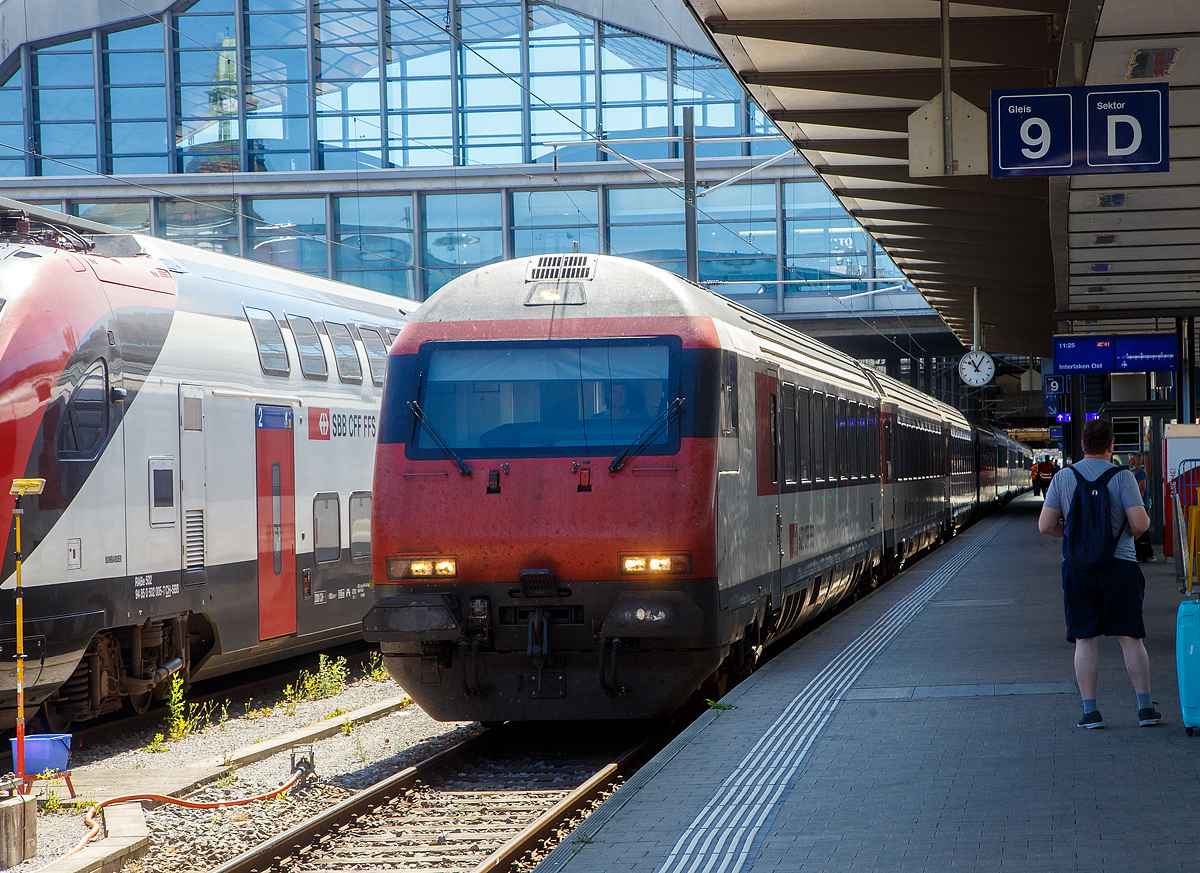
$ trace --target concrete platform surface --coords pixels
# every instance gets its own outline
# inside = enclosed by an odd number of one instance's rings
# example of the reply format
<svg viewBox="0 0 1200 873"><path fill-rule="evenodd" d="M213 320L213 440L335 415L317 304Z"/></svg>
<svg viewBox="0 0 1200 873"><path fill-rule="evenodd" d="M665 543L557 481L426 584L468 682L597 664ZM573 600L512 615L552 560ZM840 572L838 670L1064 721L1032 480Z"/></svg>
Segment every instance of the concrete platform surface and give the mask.
<svg viewBox="0 0 1200 873"><path fill-rule="evenodd" d="M1028 494L976 525L801 641L725 696L736 709L708 712L598 809L536 869L540 873L803 871L1194 871L1200 869L1200 736L1187 738L1180 717L1174 654L1175 611L1181 598L1169 563L1143 564L1147 584L1145 607L1154 701L1166 720L1156 727L1138 728L1134 695L1115 639L1102 641L1099 707L1110 726L1100 731L1076 728L1081 712L1073 673L1073 646L1064 640L1059 541L1037 534L1040 500Z"/></svg>

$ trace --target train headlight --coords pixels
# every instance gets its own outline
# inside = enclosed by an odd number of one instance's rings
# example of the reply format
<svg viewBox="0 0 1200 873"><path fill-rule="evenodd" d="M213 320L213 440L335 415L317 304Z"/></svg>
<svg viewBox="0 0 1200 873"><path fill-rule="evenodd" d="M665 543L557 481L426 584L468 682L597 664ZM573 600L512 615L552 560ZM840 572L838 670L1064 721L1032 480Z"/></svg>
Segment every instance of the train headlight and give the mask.
<svg viewBox="0 0 1200 873"><path fill-rule="evenodd" d="M422 579L438 577L442 578L455 577L457 573L457 562L455 558L441 557L404 558L396 557L387 559L387 569L389 581L400 581L410 579Z"/></svg>
<svg viewBox="0 0 1200 873"><path fill-rule="evenodd" d="M622 575L650 576L663 575L687 575L691 573L691 555L686 553L667 554L622 555L620 559L620 571Z"/></svg>

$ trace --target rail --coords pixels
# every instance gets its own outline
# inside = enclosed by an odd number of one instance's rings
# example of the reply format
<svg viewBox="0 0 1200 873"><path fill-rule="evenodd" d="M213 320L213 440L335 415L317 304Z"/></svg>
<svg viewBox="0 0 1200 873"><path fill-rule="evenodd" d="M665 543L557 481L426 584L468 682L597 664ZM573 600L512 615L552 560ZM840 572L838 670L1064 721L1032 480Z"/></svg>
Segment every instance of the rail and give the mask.
<svg viewBox="0 0 1200 873"><path fill-rule="evenodd" d="M300 855L328 835L368 814L419 783L428 781L434 771L462 761L493 739L490 730L430 757L365 789L281 834L214 869L211 873L252 873L276 867L284 860ZM600 769L475 866L472 873L506 873L534 845L551 834L562 822L579 813L593 799L607 788L651 747L664 745L670 738L660 733L640 742Z"/></svg>

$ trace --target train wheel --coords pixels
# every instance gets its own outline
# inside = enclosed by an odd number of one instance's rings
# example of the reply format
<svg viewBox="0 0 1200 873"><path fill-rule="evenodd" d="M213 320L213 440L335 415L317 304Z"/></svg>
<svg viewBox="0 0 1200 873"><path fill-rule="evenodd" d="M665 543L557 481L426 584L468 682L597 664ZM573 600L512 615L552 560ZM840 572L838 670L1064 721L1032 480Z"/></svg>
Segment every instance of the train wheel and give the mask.
<svg viewBox="0 0 1200 873"><path fill-rule="evenodd" d="M123 707L129 714L137 715L141 715L147 712L154 701L154 696L152 691L148 691L143 694L126 696L122 699Z"/></svg>
<svg viewBox="0 0 1200 873"><path fill-rule="evenodd" d="M42 705L33 720L35 728L50 733L64 733L69 732L73 722L70 718L62 714L55 702L47 700Z"/></svg>

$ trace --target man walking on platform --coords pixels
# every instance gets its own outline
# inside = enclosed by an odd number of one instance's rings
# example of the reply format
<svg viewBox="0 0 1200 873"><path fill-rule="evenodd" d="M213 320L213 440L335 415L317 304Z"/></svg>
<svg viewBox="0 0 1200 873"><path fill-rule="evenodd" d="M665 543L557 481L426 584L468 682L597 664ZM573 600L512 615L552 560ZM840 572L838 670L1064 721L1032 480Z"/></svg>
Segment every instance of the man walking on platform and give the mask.
<svg viewBox="0 0 1200 873"><path fill-rule="evenodd" d="M1142 610L1145 583L1136 558L1134 539L1149 529L1149 519L1132 472L1112 466L1113 432L1110 422L1096 418L1085 425L1082 436L1084 459L1057 473L1051 481L1039 519L1040 533L1065 538L1062 571L1067 639L1075 644L1074 665L1084 713L1077 726L1084 728L1100 728L1106 726L1096 704L1099 667L1098 636L1117 636L1137 699L1139 726L1151 726L1161 721L1161 714L1152 707L1148 657L1143 641L1145 634Z"/></svg>

